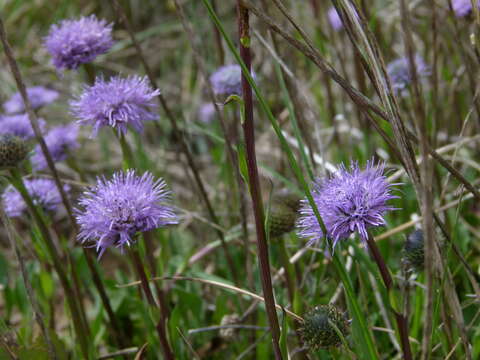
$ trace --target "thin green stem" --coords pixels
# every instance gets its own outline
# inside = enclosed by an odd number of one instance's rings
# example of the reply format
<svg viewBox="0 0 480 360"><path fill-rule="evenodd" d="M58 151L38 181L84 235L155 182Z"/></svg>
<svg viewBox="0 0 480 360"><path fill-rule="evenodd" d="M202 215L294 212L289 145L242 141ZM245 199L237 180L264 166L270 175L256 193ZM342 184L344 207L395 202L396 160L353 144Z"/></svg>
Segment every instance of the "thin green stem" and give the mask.
<svg viewBox="0 0 480 360"><path fill-rule="evenodd" d="M91 355L89 349L88 332L82 319L80 312L80 305L75 298L73 290L66 274L64 271L64 266L56 248L47 226L41 214L35 205L28 192L24 184L23 180L19 171L15 168L10 170L11 177L10 179L12 184L20 193L41 232L42 238L45 243L54 266L61 282L68 305L73 318L73 323L77 337L78 338L83 355L86 359L90 359Z"/></svg>

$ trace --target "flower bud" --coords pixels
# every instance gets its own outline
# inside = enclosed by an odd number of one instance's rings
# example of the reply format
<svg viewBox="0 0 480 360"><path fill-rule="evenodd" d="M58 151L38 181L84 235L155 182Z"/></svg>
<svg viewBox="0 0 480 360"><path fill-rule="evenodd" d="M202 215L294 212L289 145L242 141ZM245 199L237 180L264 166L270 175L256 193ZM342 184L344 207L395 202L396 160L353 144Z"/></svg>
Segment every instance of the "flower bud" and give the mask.
<svg viewBox="0 0 480 360"><path fill-rule="evenodd" d="M290 193L281 193L274 196L271 203L269 217L269 231L270 237L277 237L288 233L294 229L298 215L297 213L300 203L299 197Z"/></svg>
<svg viewBox="0 0 480 360"><path fill-rule="evenodd" d="M404 261L408 266L413 268L417 270L422 270L424 266L424 238L422 230L416 230L407 236L404 248Z"/></svg>
<svg viewBox="0 0 480 360"><path fill-rule="evenodd" d="M0 169L3 169L18 166L27 156L29 151L28 147L24 141L19 137L8 134L0 135Z"/></svg>
<svg viewBox="0 0 480 360"><path fill-rule="evenodd" d="M334 305L329 304L317 306L306 314L304 317L304 322L301 329L302 338L305 343L310 349L315 350L321 348L336 347L342 344L342 340L337 332L337 328L343 337L347 336L349 331L349 322L344 313L340 312Z"/></svg>

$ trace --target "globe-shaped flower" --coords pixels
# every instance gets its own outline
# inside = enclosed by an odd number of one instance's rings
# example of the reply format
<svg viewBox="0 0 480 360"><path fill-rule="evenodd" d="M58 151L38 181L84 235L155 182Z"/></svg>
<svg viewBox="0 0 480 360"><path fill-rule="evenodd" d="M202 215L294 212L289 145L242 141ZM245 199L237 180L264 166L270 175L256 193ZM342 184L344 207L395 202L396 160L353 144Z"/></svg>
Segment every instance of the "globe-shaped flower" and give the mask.
<svg viewBox="0 0 480 360"><path fill-rule="evenodd" d="M91 125L93 128L93 135L97 134L99 129L106 126L116 129L119 134L126 134L128 125L140 132L143 130L145 121L157 120L158 116L150 110L156 107L154 98L160 94L160 90L154 90L150 87L146 78L137 76L132 76L127 78L117 77L113 77L109 81L105 81L101 78L97 78L94 85L90 86L86 86L83 92L78 98L71 102L72 112L77 118L79 124L86 125Z"/></svg>
<svg viewBox="0 0 480 360"><path fill-rule="evenodd" d="M74 124L62 125L51 129L44 138L50 153L54 162L58 162L66 159L69 151L73 150L79 147L77 140L78 134L78 126ZM35 170L42 170L47 167L47 163L39 144L35 148L35 153L31 159Z"/></svg>
<svg viewBox="0 0 480 360"><path fill-rule="evenodd" d="M43 41L46 48L51 55L54 66L58 69L76 69L82 64L91 62L99 55L107 52L113 44L112 35L112 24L107 24L106 20L98 20L94 15L87 17L83 17L73 20L64 20L57 24L52 25L48 34Z"/></svg>
<svg viewBox="0 0 480 360"><path fill-rule="evenodd" d="M61 196L53 180L47 179L23 179L24 183L27 190L34 203L42 208L43 211L48 212L55 212L62 201ZM27 206L19 192L11 185L9 185L2 195L3 204L6 214L10 217L20 217L27 210ZM64 189L67 193L71 188L67 185L64 185Z"/></svg>
<svg viewBox="0 0 480 360"><path fill-rule="evenodd" d="M205 124L212 122L215 117L216 113L215 107L213 103L209 102L210 103L204 103L200 108L198 112L198 119L203 123L207 123Z"/></svg>
<svg viewBox="0 0 480 360"><path fill-rule="evenodd" d="M30 139L34 137L35 135L29 119L27 114L21 114L19 115L14 115L4 116L0 117L0 134L8 134L16 136L24 140ZM46 123L42 118L38 119L41 131L44 131Z"/></svg>
<svg viewBox="0 0 480 360"><path fill-rule="evenodd" d="M398 93L403 91L409 86L412 81L412 75L410 67L408 57L403 57L390 62L387 66L387 73L389 77L392 84L393 90ZM430 68L425 63L422 57L418 55L415 55L414 60L418 77L422 78L430 75Z"/></svg>
<svg viewBox="0 0 480 360"><path fill-rule="evenodd" d="M27 96L33 109L37 109L54 101L59 97L59 93L57 91L46 88L42 86L36 86L26 88ZM25 111L25 106L22 98L19 92L16 92L10 99L3 104L4 109L6 113L11 114L23 112Z"/></svg>
<svg viewBox="0 0 480 360"><path fill-rule="evenodd" d="M218 95L227 97L231 95L235 95L242 96L242 91L241 78L242 72L241 67L237 64L229 64L231 65L226 65L219 68L210 76L210 82L214 91L215 95ZM252 70L251 74L254 79L256 78L256 74Z"/></svg>
<svg viewBox="0 0 480 360"><path fill-rule="evenodd" d="M172 208L168 204L170 193L166 188L165 182L161 179L155 181L152 175L148 172L139 177L134 171L130 170L125 173L121 172L115 173L111 179L99 178L96 185L91 189L86 191L79 200L80 208L76 210L76 217L80 227L78 238L81 242L93 242L100 256L109 246L115 246L122 249L126 245L131 245L135 240L135 234L170 224L178 224L178 219Z"/></svg>
<svg viewBox="0 0 480 360"><path fill-rule="evenodd" d="M472 12L472 4L471 0L453 0L452 3L452 7L454 12L457 17L464 17L468 15ZM480 1L477 1L477 6L479 6L480 8Z"/></svg>
<svg viewBox="0 0 480 360"><path fill-rule="evenodd" d="M391 185L383 174L384 170L384 164L374 165L373 161L368 161L365 170L361 171L357 163L353 163L348 170L342 165L338 171L325 181L317 180L313 186L312 195L328 233L329 238L333 241L333 248L341 240L347 238L354 232L358 232L362 240L366 241L368 237L367 228L385 225L384 214L390 210L396 209L387 204L387 201L396 197L391 194ZM300 217L297 224L300 236L310 239L310 243L320 240L323 236L321 228L313 211L307 200L303 199L300 211Z"/></svg>

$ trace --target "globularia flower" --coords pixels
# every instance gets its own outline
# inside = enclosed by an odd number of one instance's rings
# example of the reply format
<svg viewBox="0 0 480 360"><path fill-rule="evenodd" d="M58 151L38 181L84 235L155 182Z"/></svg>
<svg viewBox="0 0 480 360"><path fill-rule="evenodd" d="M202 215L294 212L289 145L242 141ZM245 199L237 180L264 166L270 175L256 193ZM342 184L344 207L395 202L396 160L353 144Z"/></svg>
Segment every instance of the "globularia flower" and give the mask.
<svg viewBox="0 0 480 360"><path fill-rule="evenodd" d="M45 212L53 212L57 210L58 206L62 201L61 196L53 180L47 179L23 179L24 183L27 190L34 203L42 208ZM27 206L19 192L11 185L9 185L2 195L3 204L6 214L10 217L19 217L26 211ZM67 193L71 188L67 185L64 185L64 189Z"/></svg>
<svg viewBox="0 0 480 360"><path fill-rule="evenodd" d="M34 137L35 135L29 119L27 114L21 114L17 115L13 115L5 116L0 117L0 134L8 134L16 136L26 140ZM40 128L43 131L45 127L45 122L42 118L38 119Z"/></svg>
<svg viewBox="0 0 480 360"><path fill-rule="evenodd" d="M59 97L59 93L57 91L46 88L42 86L36 86L26 88L27 96L33 109L37 109L54 101ZM22 98L19 92L16 92L10 99L3 104L4 109L6 113L11 114L23 112L25 111L25 106Z"/></svg>
<svg viewBox="0 0 480 360"><path fill-rule="evenodd" d="M394 208L388 205L387 201L396 197L391 194L391 185L383 174L384 170L384 164L374 165L373 161L368 161L365 171L360 170L357 163L353 163L348 170L342 165L339 170L328 179L316 181L313 186L312 195L328 233L329 238L333 241L333 248L341 240L347 238L354 232L358 232L362 240L366 241L368 237L367 228L384 225L385 221L383 215ZM320 240L323 236L321 228L313 211L307 200L303 199L300 211L300 217L297 224L300 236L310 239L310 243Z"/></svg>
<svg viewBox="0 0 480 360"><path fill-rule="evenodd" d="M159 116L150 111L156 106L154 98L160 94L160 90L155 90L150 87L146 78L137 76L132 76L127 78L117 77L113 77L109 81L105 81L101 78L97 78L94 85L90 86L86 86L80 97L71 102L73 113L77 118L79 124L93 126L93 135L97 134L99 129L106 126L109 126L116 129L118 133L125 134L129 125L137 131L142 131L144 126L145 121L156 120Z"/></svg>
<svg viewBox="0 0 480 360"><path fill-rule="evenodd" d="M237 64L229 64L231 65L226 65L219 68L210 76L210 80L213 90L216 95L230 96L231 95L242 95L241 76L242 72L241 67ZM252 70L252 77L255 78L255 74Z"/></svg>
<svg viewBox="0 0 480 360"><path fill-rule="evenodd" d="M453 0L452 2L453 12L454 10L456 16L459 17L464 17L470 14L472 10L472 4L471 0ZM476 5L480 7L480 1L478 1Z"/></svg>
<svg viewBox="0 0 480 360"><path fill-rule="evenodd" d="M198 112L198 118L201 122L205 123L209 123L214 119L216 112L215 107L213 103L209 102L210 103L206 103L201 106Z"/></svg>
<svg viewBox="0 0 480 360"><path fill-rule="evenodd" d="M403 57L390 62L387 66L387 73L389 77L392 84L393 90L396 92L401 92L407 88L410 84L412 80L412 75L410 67L408 57ZM418 77L422 78L430 75L430 68L425 63L422 57L418 55L415 55L414 60Z"/></svg>
<svg viewBox="0 0 480 360"><path fill-rule="evenodd" d="M112 24L107 24L106 20L98 20L94 15L87 17L83 17L73 20L64 20L57 24L52 25L48 34L44 40L45 47L51 55L54 66L58 69L76 69L82 64L91 62L99 55L107 52L113 44L112 35Z"/></svg>
<svg viewBox="0 0 480 360"><path fill-rule="evenodd" d="M51 129L44 138L50 153L54 162L64 161L68 155L68 151L78 148L79 145L77 141L78 133L78 126L74 124L62 125ZM35 152L31 159L35 170L44 170L47 166L47 162L39 145L36 145Z"/></svg>
<svg viewBox="0 0 480 360"><path fill-rule="evenodd" d="M76 209L76 217L80 227L78 238L81 242L93 242L100 256L109 246L115 246L122 249L126 245L131 245L135 240L135 234L170 224L178 224L178 219L172 208L168 204L170 193L166 188L165 182L161 179L155 181L152 175L147 172L141 176L136 175L134 170L115 173L112 179L99 178L96 185L91 189L85 192L79 201L81 209Z"/></svg>

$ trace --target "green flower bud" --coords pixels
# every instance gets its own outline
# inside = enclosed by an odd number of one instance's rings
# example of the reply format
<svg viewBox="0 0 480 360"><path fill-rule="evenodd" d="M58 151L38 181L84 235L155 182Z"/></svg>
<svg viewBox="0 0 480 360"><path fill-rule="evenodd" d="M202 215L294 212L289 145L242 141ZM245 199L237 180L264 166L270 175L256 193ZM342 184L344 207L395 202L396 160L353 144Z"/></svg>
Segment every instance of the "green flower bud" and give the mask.
<svg viewBox="0 0 480 360"><path fill-rule="evenodd" d="M15 167L19 165L27 156L29 152L29 149L25 141L18 137L8 134L0 135L0 169Z"/></svg>
<svg viewBox="0 0 480 360"><path fill-rule="evenodd" d="M298 215L298 209L300 205L300 198L293 194L283 192L273 197L270 205L269 222L269 234L271 238L281 236L293 230L295 226Z"/></svg>
<svg viewBox="0 0 480 360"><path fill-rule="evenodd" d="M416 230L407 236L404 248L404 262L410 267L418 271L423 270L424 266L424 238L422 230Z"/></svg>
<svg viewBox="0 0 480 360"><path fill-rule="evenodd" d="M349 322L344 313L340 312L333 304L317 306L306 314L305 313L303 327L300 329L303 341L310 349L315 350L321 348L336 347L342 344L342 340L335 328L336 327L343 337L347 336L349 332Z"/></svg>

